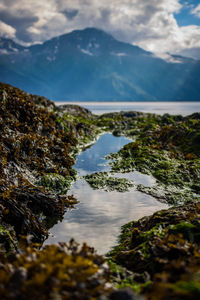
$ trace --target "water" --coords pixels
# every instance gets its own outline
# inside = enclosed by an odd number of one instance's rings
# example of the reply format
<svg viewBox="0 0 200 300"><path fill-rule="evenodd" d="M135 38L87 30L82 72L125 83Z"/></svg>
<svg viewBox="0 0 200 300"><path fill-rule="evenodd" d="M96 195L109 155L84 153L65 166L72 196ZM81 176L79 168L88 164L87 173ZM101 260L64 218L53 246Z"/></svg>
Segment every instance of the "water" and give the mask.
<svg viewBox="0 0 200 300"><path fill-rule="evenodd" d="M130 142L131 142L131 140L122 136L123 137L117 137L117 138L111 134L104 134L99 138L97 142L85 151L81 153L78 157L75 166L74 164L74 168L78 171L79 175L84 176L82 175L90 174L96 172L109 171L110 169L108 162L104 157L109 154L114 152L118 152L123 146Z"/></svg>
<svg viewBox="0 0 200 300"><path fill-rule="evenodd" d="M137 111L153 113L161 114L168 113L173 115L178 114L180 114L184 116L187 115L191 114L195 112L200 112L200 101L198 102L55 102L56 105L67 104L76 104L84 107L90 110L94 113L97 114L101 114L110 112L129 111Z"/></svg>
<svg viewBox="0 0 200 300"><path fill-rule="evenodd" d="M69 194L73 194L80 202L75 209L67 211L62 222L55 225L50 231L50 235L45 244L57 243L63 241L67 242L72 238L79 242L86 242L97 249L99 254L104 254L110 250L112 246L116 245L121 226L129 221L136 220L144 216L149 215L160 209L168 208L168 205L161 203L152 197L137 191L133 188L128 192L123 193L117 192L107 192L100 190L93 190L85 180L79 179L73 186ZM116 137L111 134L105 134L90 148L80 154L75 165L76 168L80 175L84 175L98 171L107 171L110 169L108 163L103 157L112 152L117 152L121 147L130 142L130 140L124 137ZM137 184L141 183L147 186L151 186L156 181L150 176L144 175L138 172L123 174L116 174L117 177L125 177L131 179Z"/></svg>

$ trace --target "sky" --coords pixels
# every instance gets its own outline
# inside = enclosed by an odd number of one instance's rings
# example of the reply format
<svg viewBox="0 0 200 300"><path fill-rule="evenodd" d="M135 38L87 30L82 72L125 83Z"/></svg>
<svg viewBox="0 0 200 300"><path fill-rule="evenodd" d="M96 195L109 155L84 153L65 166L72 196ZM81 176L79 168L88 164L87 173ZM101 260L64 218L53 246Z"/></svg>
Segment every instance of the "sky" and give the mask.
<svg viewBox="0 0 200 300"><path fill-rule="evenodd" d="M56 36L70 32L76 29L83 29L87 27L96 27L104 30L112 34L115 38L141 47L154 53L159 56L164 57L166 53L181 54L200 58L200 0L105 0L0 0L0 36L12 39L24 45L28 45L44 41Z"/></svg>

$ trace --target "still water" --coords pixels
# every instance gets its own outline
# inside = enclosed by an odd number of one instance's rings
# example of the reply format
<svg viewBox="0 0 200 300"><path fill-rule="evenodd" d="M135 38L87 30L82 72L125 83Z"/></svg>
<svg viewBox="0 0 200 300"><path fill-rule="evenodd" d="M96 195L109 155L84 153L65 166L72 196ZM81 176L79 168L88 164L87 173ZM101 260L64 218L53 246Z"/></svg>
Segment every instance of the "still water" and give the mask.
<svg viewBox="0 0 200 300"><path fill-rule="evenodd" d="M71 189L69 194L73 194L80 202L75 209L69 210L65 213L64 219L53 227L50 231L50 235L45 244L64 242L68 242L72 237L78 242L83 242L87 241L89 245L94 247L100 254L104 254L110 250L116 243L122 225L128 222L151 214L158 210L169 207L165 204L161 203L152 197L139 192L135 188L131 188L129 192L122 193L118 192L106 192L102 190L93 190L85 180L80 178L76 181ZM116 137L111 134L104 134L99 138L97 142L78 156L75 167L80 176L93 173L99 171L110 171L108 161L104 159L105 155L117 151L131 140L124 137ZM144 175L138 172L123 174L116 174L115 176L126 178L133 180L135 184L141 183L147 186L151 186L156 181L150 176Z"/></svg>
<svg viewBox="0 0 200 300"><path fill-rule="evenodd" d="M191 114L195 112L200 112L200 101L198 102L55 102L56 105L67 104L76 104L84 107L90 110L94 113L97 114L101 114L110 112L129 111L137 111L153 113L161 114L168 113L173 115L178 114L180 114L184 116Z"/></svg>

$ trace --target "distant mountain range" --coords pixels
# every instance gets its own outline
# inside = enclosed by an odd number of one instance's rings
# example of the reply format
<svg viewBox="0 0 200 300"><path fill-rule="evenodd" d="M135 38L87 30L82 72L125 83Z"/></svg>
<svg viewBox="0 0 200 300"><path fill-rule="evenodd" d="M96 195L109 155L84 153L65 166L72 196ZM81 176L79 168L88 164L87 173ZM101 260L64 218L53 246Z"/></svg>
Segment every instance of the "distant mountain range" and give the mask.
<svg viewBox="0 0 200 300"><path fill-rule="evenodd" d="M84 30L77 30L70 33L52 39L41 44L25 47L17 44L13 41L5 38L0 38L0 81L9 83L23 89L28 92L45 96L53 100L103 101L200 101L200 60L196 60L179 56L171 56L173 62L168 62L164 60L153 56L153 54L142 49L136 46L118 41L109 34L101 30L93 28L88 28Z"/></svg>

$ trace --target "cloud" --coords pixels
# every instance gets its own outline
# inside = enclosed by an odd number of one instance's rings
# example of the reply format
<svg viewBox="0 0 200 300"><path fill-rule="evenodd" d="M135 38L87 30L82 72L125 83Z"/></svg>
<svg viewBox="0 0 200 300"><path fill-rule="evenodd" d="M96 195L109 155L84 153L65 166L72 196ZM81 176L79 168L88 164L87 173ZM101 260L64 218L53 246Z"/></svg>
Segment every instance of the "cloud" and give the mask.
<svg viewBox="0 0 200 300"><path fill-rule="evenodd" d="M175 13L179 13L183 7L178 0L110 0L109 2L105 0L44 0L2 0L0 6L0 17L3 22L9 26L16 29L16 40L23 42L31 42L33 43L40 42L76 29L82 29L86 27L97 27L109 32L119 39L131 43L136 44L147 50L152 51L160 55L160 53L169 52L177 53L185 48L189 49L195 47L199 47L199 35L200 27L196 26L191 26L179 27L174 16ZM198 15L198 6L194 10Z"/></svg>
<svg viewBox="0 0 200 300"><path fill-rule="evenodd" d="M197 17L200 18L200 4L191 10L191 14L193 14Z"/></svg>
<svg viewBox="0 0 200 300"><path fill-rule="evenodd" d="M14 27L13 29L13 27L8 25L1 21L0 22L0 28L1 36L5 38L9 38L13 39L15 36L16 31Z"/></svg>
<svg viewBox="0 0 200 300"><path fill-rule="evenodd" d="M78 13L78 10L76 9L66 9L68 10L63 10L62 13L66 16L68 20L71 20L75 18Z"/></svg>
<svg viewBox="0 0 200 300"><path fill-rule="evenodd" d="M30 13L26 11L21 11L21 14L19 15L13 13L8 11L0 11L0 18L4 23L13 28L17 28L15 30L16 35L14 36L19 40L21 40L25 42L31 42L32 40L31 36L29 35L26 28L34 24L38 19L38 17L36 16L32 16L31 13Z"/></svg>

